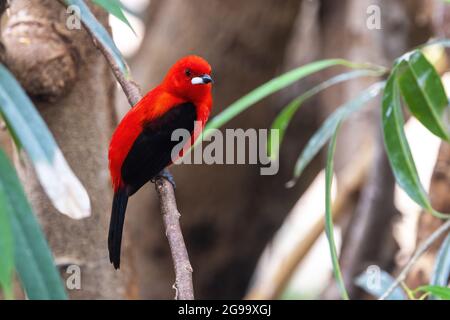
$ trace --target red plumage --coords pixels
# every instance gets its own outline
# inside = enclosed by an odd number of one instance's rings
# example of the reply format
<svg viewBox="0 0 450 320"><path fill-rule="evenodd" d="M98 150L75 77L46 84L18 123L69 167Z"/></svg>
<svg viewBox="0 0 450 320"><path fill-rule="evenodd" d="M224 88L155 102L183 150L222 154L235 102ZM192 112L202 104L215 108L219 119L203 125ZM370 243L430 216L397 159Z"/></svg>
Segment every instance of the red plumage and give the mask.
<svg viewBox="0 0 450 320"><path fill-rule="evenodd" d="M128 197L138 190L141 186L154 177L163 169L172 163L169 157L174 143L170 142L170 136L174 129L188 129L193 137L187 144L191 144L198 136L208 119L212 105L211 86L211 68L205 60L197 56L188 56L175 63L168 72L162 83L144 96L125 116L116 129L111 140L109 150L109 166L114 193L114 198L110 225L109 242L110 260L117 269L120 264L120 248L123 224ZM194 120L201 122L201 127L193 131L193 124Z"/></svg>

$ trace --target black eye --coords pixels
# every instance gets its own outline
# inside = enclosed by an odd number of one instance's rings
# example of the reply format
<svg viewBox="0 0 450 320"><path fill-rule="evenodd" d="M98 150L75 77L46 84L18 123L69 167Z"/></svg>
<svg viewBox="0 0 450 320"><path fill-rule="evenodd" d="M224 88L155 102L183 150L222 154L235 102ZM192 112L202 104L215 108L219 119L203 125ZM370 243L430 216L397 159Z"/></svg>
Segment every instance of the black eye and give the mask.
<svg viewBox="0 0 450 320"><path fill-rule="evenodd" d="M185 75L188 77L191 77L192 74L190 69L186 69L185 71Z"/></svg>

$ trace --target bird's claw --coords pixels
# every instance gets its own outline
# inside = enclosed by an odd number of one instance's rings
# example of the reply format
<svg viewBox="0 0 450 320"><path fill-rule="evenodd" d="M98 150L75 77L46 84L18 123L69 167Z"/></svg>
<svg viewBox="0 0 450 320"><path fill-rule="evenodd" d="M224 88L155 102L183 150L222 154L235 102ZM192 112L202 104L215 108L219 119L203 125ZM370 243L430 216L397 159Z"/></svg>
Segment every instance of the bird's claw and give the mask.
<svg viewBox="0 0 450 320"><path fill-rule="evenodd" d="M153 183L158 178L163 178L170 182L175 190L176 188L176 184L173 175L166 169L162 170L152 181Z"/></svg>

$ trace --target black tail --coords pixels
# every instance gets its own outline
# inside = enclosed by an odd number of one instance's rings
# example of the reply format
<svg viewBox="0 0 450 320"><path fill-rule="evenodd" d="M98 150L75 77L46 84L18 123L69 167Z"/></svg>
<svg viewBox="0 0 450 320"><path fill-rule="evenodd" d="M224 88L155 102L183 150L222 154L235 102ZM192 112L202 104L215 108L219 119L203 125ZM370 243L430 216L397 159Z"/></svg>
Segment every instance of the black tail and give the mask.
<svg viewBox="0 0 450 320"><path fill-rule="evenodd" d="M126 210L128 199L128 194L125 188L119 188L114 194L109 231L108 241L108 245L110 261L114 266L115 270L120 268L120 257L121 251L122 233L123 229Z"/></svg>

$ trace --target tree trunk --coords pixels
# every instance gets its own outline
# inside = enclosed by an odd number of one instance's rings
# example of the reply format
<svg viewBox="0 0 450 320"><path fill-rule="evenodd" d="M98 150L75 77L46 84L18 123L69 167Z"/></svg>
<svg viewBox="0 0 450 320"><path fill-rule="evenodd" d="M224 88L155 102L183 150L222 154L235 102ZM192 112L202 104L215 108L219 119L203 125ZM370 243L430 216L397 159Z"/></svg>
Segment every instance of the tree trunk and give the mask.
<svg viewBox="0 0 450 320"><path fill-rule="evenodd" d="M112 195L107 168L107 149L115 119L114 106L115 81L101 53L96 50L91 40L83 28L70 30L66 27L67 11L57 0L15 0L11 2L10 16L2 33L7 55L7 64L31 96L57 141L70 165L88 191L92 206L92 216L87 219L76 221L61 215L54 209L41 188L32 168L26 159L15 159L25 188L34 209L39 218L62 274L67 278L66 266L74 264L81 268L81 290L69 291L70 297L86 299L122 298L135 296L132 283L132 265L128 262L120 272L115 272L108 259L107 246L107 230ZM107 25L107 13L92 5L94 12L103 24ZM125 247L124 254L129 256L129 250ZM125 258L127 262L133 259Z"/></svg>

